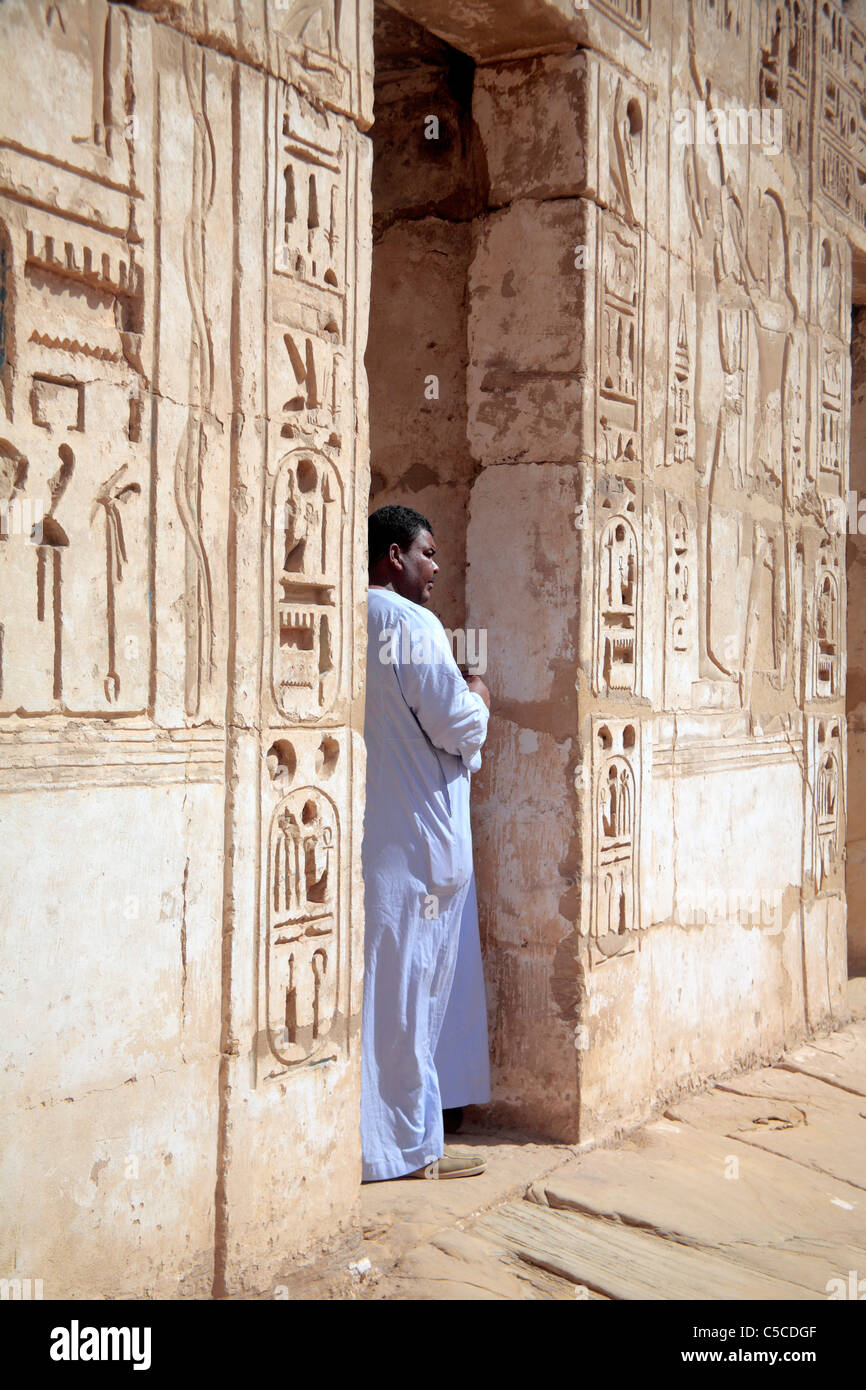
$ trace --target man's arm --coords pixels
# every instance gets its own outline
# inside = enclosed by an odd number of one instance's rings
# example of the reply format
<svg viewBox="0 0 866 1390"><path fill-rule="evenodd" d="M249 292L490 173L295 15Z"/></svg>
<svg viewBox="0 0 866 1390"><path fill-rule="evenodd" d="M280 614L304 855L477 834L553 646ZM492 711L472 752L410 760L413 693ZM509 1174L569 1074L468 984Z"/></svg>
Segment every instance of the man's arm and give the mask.
<svg viewBox="0 0 866 1390"><path fill-rule="evenodd" d="M410 658L399 662L397 672L404 698L433 745L455 756L459 756L470 771L475 772L481 767L480 749L485 741L489 716L488 708L480 691L473 692L461 675L447 645L443 630L436 631L427 622L415 624L403 619L408 628L405 641L401 641L399 651Z"/></svg>
<svg viewBox="0 0 866 1390"><path fill-rule="evenodd" d="M479 694L489 712L490 709L490 696L489 689L478 674L472 674L465 677L467 686L472 694Z"/></svg>

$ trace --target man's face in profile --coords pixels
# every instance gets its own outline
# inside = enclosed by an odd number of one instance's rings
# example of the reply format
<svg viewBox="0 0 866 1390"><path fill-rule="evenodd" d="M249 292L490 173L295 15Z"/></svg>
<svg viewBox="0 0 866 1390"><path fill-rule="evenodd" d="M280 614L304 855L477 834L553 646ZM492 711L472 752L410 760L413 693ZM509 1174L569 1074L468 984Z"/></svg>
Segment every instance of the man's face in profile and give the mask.
<svg viewBox="0 0 866 1390"><path fill-rule="evenodd" d="M398 590L401 595L423 606L429 602L435 577L439 568L435 561L436 546L432 536L428 530L422 529L416 536L407 551L399 551L403 566L402 583Z"/></svg>

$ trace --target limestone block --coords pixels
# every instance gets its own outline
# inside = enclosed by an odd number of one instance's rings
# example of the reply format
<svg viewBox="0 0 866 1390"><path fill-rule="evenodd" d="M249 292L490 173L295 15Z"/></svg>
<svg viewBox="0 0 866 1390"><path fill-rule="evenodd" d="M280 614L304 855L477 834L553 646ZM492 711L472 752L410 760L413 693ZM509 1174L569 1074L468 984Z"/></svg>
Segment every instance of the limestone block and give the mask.
<svg viewBox="0 0 866 1390"><path fill-rule="evenodd" d="M473 115L483 142L490 185L489 206L496 207L524 198L544 199L579 196L586 191L587 167L586 141L590 136L594 111L591 105L590 57L582 51L572 55L558 55L478 68L473 93Z"/></svg>
<svg viewBox="0 0 866 1390"><path fill-rule="evenodd" d="M803 950L805 961L805 1005L809 1027L823 1027L845 1021L848 1015L846 992L847 962L846 939L846 905L843 897L836 895L827 895L803 903Z"/></svg>
<svg viewBox="0 0 866 1390"><path fill-rule="evenodd" d="M482 209L481 188L483 170L476 132L470 116L471 67L454 68L457 55L450 53L451 64L396 71L391 78L386 71L376 85L376 155L373 191L377 225L388 225L396 217L406 214L417 217L421 209L439 217L467 222Z"/></svg>
<svg viewBox="0 0 866 1390"><path fill-rule="evenodd" d="M802 1026L802 998L799 975L799 927L794 914L778 936L728 920L686 929L656 926L641 936L639 953L615 957L592 972L589 1000L596 989L602 1005L583 1020L587 1046L581 1053L581 1139L596 1138L633 1122L643 1109L645 1094L671 1095L686 1084L686 1078L712 1076L758 1057L771 1058ZM742 993L741 979L750 980L749 991ZM636 1056L640 1059L633 1084L631 1078ZM705 1026L707 1017L715 1020L712 1029Z"/></svg>
<svg viewBox="0 0 866 1390"><path fill-rule="evenodd" d="M217 1224L216 1287L234 1293L275 1297L278 1286L303 1262L313 1260L324 1249L338 1249L356 1235L355 1205L360 1182L360 1134L356 1122L322 1124L321 1116L357 1115L358 1093L354 1067L331 1063L304 1069L290 1078L269 1083L267 1089L248 1087L248 1060L232 1068L235 1101L228 1134L230 1162L221 1167L219 1193L226 1206L227 1222Z"/></svg>
<svg viewBox="0 0 866 1390"><path fill-rule="evenodd" d="M6 773L6 792L18 790L16 819L24 843L39 846L47 797L62 798L75 835L54 849L55 884L45 883L45 865L38 853L22 854L7 840L3 876L8 943L16 962L16 987L4 1004L11 1043L7 1057L8 1103L33 1106L121 1085L131 1077L159 1072L209 1051L219 1015L217 918L221 891L222 820L213 803L221 788L212 746L206 764L184 785L183 749L177 749L175 764L131 740L100 750L102 761L89 769L100 790L88 789L79 767L89 758L85 740L52 751L52 761L76 773L78 785L38 790L26 765ZM151 759L150 780L164 785L135 785L143 757ZM54 1052L45 1048L46 1025L64 1045ZM19 744L19 755L38 751Z"/></svg>
<svg viewBox="0 0 866 1390"><path fill-rule="evenodd" d="M364 129L372 122L372 87L373 71L372 30L373 0L359 0L345 7L328 0L250 0L241 7L225 0L202 6L194 0L138 0L138 7L152 15L158 22L184 33L202 45L226 53L236 60L266 71L310 93L320 103L358 118Z"/></svg>
<svg viewBox="0 0 866 1390"><path fill-rule="evenodd" d="M579 200L562 199L546 205L524 200L483 220L469 274L469 366L467 374L470 448L478 461L565 462L578 460L583 443L588 394L592 277L587 268L594 263L594 245L590 245L594 208ZM584 322L584 333L575 333L574 324Z"/></svg>
<svg viewBox="0 0 866 1390"><path fill-rule="evenodd" d="M799 884L802 827L801 770L785 733L752 741L741 724L739 740L732 724L715 719L715 739L706 721L699 737L695 722L678 719L676 747L656 751L657 768L675 781L674 811L676 906L682 921L689 923L702 908L730 921L762 914L774 920L760 923L770 931L780 928L777 911L789 888ZM776 810L769 825L764 814L764 795L770 796ZM745 884L755 900L750 906L740 900Z"/></svg>
<svg viewBox="0 0 866 1390"><path fill-rule="evenodd" d="M490 684L502 715L523 726L560 734L572 724L574 679L571 670L577 649L575 629L582 535L573 525L580 471L548 464L521 464L492 467L479 476L472 487L468 543L470 557L479 556L479 563L471 565L467 583L467 620L488 630ZM545 710L542 723L536 723L535 710ZM526 615L518 626L514 621L516 612Z"/></svg>
<svg viewBox="0 0 866 1390"><path fill-rule="evenodd" d="M713 1133L723 1132L750 1148L782 1156L825 1177L853 1188L862 1187L863 1175L860 1097L848 1095L837 1086L780 1068L766 1069L734 1081L726 1093L719 1090L678 1101L671 1111L672 1117Z"/></svg>
<svg viewBox="0 0 866 1390"><path fill-rule="evenodd" d="M466 442L466 322L465 283L470 251L470 227L431 218L394 224L377 240L372 287L372 313L366 360L371 379L371 470L392 486L403 485L411 492L443 482L466 480L471 471Z"/></svg>
<svg viewBox="0 0 866 1390"><path fill-rule="evenodd" d="M154 1072L29 1108L4 1113L0 1177L6 1195L1 1244L3 1267L24 1277L43 1279L45 1299L87 1300L209 1298L213 1271L214 1188L218 1118L217 1064L213 1054Z"/></svg>
<svg viewBox="0 0 866 1390"><path fill-rule="evenodd" d="M442 0L399 0L395 8L463 52L469 53L477 62L486 62L544 50L572 47L579 31L574 15L573 0L514 0L504 9L495 10L488 6L481 6L462 0L455 4Z"/></svg>
<svg viewBox="0 0 866 1390"><path fill-rule="evenodd" d="M866 1084L862 1062L866 1043L858 1015L857 1022L836 1031L834 1035L800 1047L786 1056L784 1063L786 1069L810 1077L815 1077L858 1097L866 1094ZM855 992L851 987L850 994L852 1009Z"/></svg>

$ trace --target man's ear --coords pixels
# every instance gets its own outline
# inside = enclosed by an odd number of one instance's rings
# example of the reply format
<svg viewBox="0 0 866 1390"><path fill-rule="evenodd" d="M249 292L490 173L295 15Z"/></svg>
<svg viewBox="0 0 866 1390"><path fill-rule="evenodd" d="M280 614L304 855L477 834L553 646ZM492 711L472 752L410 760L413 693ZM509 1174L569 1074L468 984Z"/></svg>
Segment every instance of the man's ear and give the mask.
<svg viewBox="0 0 866 1390"><path fill-rule="evenodd" d="M388 554L391 562L394 567L400 570L404 569L403 557L398 543L395 542L390 545Z"/></svg>

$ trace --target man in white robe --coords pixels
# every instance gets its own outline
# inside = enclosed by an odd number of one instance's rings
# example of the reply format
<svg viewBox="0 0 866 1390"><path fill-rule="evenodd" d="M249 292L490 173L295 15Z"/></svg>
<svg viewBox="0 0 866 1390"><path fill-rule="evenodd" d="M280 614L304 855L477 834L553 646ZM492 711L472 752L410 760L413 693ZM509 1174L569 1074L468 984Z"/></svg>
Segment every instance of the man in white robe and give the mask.
<svg viewBox="0 0 866 1390"><path fill-rule="evenodd" d="M479 769L489 714L489 693L479 677L462 678L439 620L425 609L438 568L430 523L409 508L382 508L370 518L370 573L365 740L367 748L367 794L363 849L366 912L361 1115L364 1182L411 1176L440 1177L472 1176L484 1167L465 1157L445 1155L441 1098L434 1057L455 970L462 915L473 872L469 804L470 773Z"/></svg>
<svg viewBox="0 0 866 1390"><path fill-rule="evenodd" d="M453 1132L462 1121L463 1106L486 1104L491 1100L489 1050L485 991L474 874L463 907L454 978L435 1054L435 1062L443 1110L452 1114L445 1116L446 1126L451 1119Z"/></svg>

